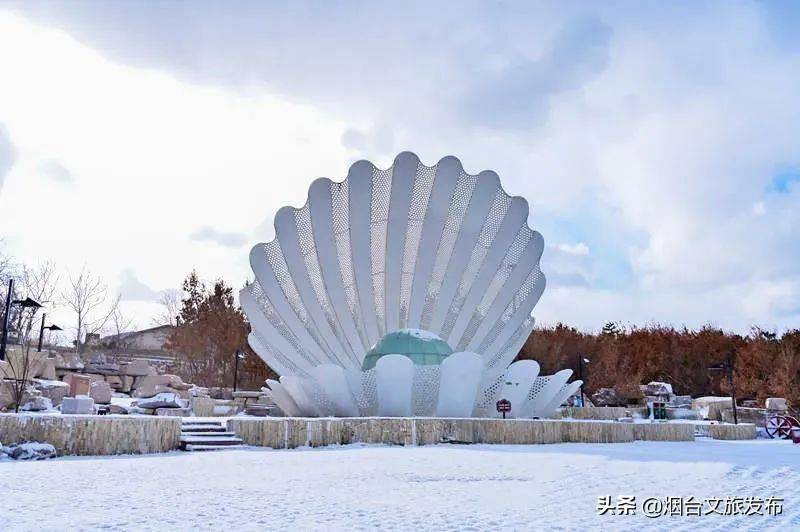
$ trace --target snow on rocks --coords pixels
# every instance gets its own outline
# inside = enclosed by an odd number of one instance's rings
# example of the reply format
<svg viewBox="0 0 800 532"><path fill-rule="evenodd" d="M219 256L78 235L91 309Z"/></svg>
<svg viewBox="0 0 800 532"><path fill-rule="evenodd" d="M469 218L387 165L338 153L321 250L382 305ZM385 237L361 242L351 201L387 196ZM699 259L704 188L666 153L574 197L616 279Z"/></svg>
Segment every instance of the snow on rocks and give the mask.
<svg viewBox="0 0 800 532"><path fill-rule="evenodd" d="M140 408L148 409L171 408L186 408L188 405L187 401L181 398L177 393L161 392L151 397L138 400L136 406Z"/></svg>
<svg viewBox="0 0 800 532"><path fill-rule="evenodd" d="M600 388L591 396L591 400L594 405L598 407L613 406L613 407L626 405L625 399L613 388Z"/></svg>
<svg viewBox="0 0 800 532"><path fill-rule="evenodd" d="M731 397L706 396L692 399L692 408L698 410L704 409L714 404L720 407L732 407L732 401Z"/></svg>
<svg viewBox="0 0 800 532"><path fill-rule="evenodd" d="M48 443L30 442L26 442L2 448L2 453L15 460L43 460L51 458L55 458L57 454L54 446Z"/></svg>
<svg viewBox="0 0 800 532"><path fill-rule="evenodd" d="M669 383L657 381L652 381L645 385L640 385L640 389L643 395L648 396L670 397L674 395L672 386Z"/></svg>
<svg viewBox="0 0 800 532"><path fill-rule="evenodd" d="M766 409L776 411L783 412L787 412L787 400L784 398L766 398L765 405Z"/></svg>
<svg viewBox="0 0 800 532"><path fill-rule="evenodd" d="M69 384L58 380L40 379L33 379L33 387L40 392L42 396L48 398L54 406L61 404L62 400L69 392Z"/></svg>
<svg viewBox="0 0 800 532"><path fill-rule="evenodd" d="M53 405L50 399L46 397L41 396L37 396L29 399L26 403L22 405L20 409L23 411L28 411L35 412L53 410Z"/></svg>

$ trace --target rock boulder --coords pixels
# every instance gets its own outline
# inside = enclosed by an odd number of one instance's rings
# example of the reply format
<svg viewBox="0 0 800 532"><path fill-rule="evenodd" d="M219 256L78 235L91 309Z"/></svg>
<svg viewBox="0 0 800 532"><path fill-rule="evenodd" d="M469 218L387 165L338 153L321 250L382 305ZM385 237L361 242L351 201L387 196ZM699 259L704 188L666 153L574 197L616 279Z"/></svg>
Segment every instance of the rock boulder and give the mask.
<svg viewBox="0 0 800 532"><path fill-rule="evenodd" d="M785 398L766 398L765 405L766 409L781 412L786 412L788 408L787 401Z"/></svg>
<svg viewBox="0 0 800 532"><path fill-rule="evenodd" d="M53 445L47 443L29 442L14 445L4 448L4 451L7 455L16 460L43 460L56 457L56 451Z"/></svg>
<svg viewBox="0 0 800 532"><path fill-rule="evenodd" d="M50 399L51 403L55 406L59 405L69 392L69 386L67 383L56 380L34 379L33 384L34 388L40 392L42 396Z"/></svg>
<svg viewBox="0 0 800 532"><path fill-rule="evenodd" d="M30 411L34 412L39 411L47 411L53 409L53 405L50 399L46 397L40 396L30 398L25 404L22 405L20 409L24 411Z"/></svg>
<svg viewBox="0 0 800 532"><path fill-rule="evenodd" d="M89 396L98 404L108 404L111 402L112 394L112 390L109 384L104 381L98 381L91 383Z"/></svg>
<svg viewBox="0 0 800 532"><path fill-rule="evenodd" d="M645 385L641 385L640 388L641 391L644 396L673 396L673 390L671 384L663 382L657 381L652 381Z"/></svg>
<svg viewBox="0 0 800 532"><path fill-rule="evenodd" d="M162 392L148 398L143 398L137 401L137 407L147 409L170 408L186 408L188 405L187 401L183 400L177 393L170 393Z"/></svg>
<svg viewBox="0 0 800 532"><path fill-rule="evenodd" d="M591 396L591 400L594 405L599 407L608 406L625 406L626 402L614 388L600 388Z"/></svg>
<svg viewBox="0 0 800 532"><path fill-rule="evenodd" d="M79 415L94 414L94 400L90 397L86 395L79 395L75 397L65 397L61 405L61 414L74 414Z"/></svg>

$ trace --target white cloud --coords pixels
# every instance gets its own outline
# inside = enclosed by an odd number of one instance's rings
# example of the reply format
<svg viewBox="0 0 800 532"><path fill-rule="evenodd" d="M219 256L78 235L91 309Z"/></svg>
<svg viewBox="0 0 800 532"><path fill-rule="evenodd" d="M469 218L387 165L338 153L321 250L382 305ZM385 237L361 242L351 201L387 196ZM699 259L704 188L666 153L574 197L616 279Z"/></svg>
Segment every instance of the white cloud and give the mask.
<svg viewBox="0 0 800 532"><path fill-rule="evenodd" d="M7 174L10 170L14 163L16 158L16 151L8 136L8 134L4 126L0 123L0 191L2 191L3 183Z"/></svg>
<svg viewBox="0 0 800 532"><path fill-rule="evenodd" d="M584 242L579 242L574 244L561 243L556 246L559 250L571 255L588 256L590 253L589 248Z"/></svg>
<svg viewBox="0 0 800 532"><path fill-rule="evenodd" d="M193 267L240 282L248 275L246 254L225 246L250 234L263 241L271 237L270 218L281 204L303 205L307 186L315 176L343 177L349 162L364 157L386 166L397 151L412 149L429 165L447 153L459 156L469 171L496 169L509 193L526 196L532 207L531 225L541 229L548 244L542 262L550 284L536 313L545 322L563 321L593 328L613 319L640 323L657 320L698 325L711 321L728 328L797 326L800 252L800 187L769 191L776 167L799 168L800 108L800 48L782 47L790 33L776 40L762 4L666 5L620 10L609 4L477 4L457 12L444 3L401 11L375 6L323 11L298 4L231 12L230 26L214 33L190 31L214 22L214 10L177 10L159 26L145 7L129 7L124 26L107 27L108 19L65 8L47 23L69 27L97 49L81 45L61 31L42 28L11 15L0 15L0 119L14 140L17 159L0 194L0 225L20 219L28 197L44 197L38 223L9 231L8 242L22 258L46 253L63 262L99 264L112 278L129 266L150 286L173 286ZM56 160L77 177L68 188L46 182L36 173L42 160ZM224 245L201 245L187 237L199 230L204 237Z"/></svg>
<svg viewBox="0 0 800 532"><path fill-rule="evenodd" d="M162 292L156 291L139 280L131 269L125 269L120 276L119 289L122 300L131 301L136 301L157 302Z"/></svg>
<svg viewBox="0 0 800 532"><path fill-rule="evenodd" d="M348 159L339 141L345 128L309 106L290 103L262 93L247 95L183 83L162 72L117 65L59 30L37 26L20 17L0 11L0 119L14 140L17 157L0 193L0 225L10 251L22 261L50 257L63 269L78 270L86 263L116 288L122 271L134 269L147 286L177 287L185 275L195 267L200 275L226 278L239 286L248 275L247 255L219 246L201 246L187 238L198 226L225 227L227 232L247 234L259 223L285 203L303 204L308 183L327 172L344 173ZM66 187L42 179L42 170L55 164L80 177Z"/></svg>
<svg viewBox="0 0 800 532"><path fill-rule="evenodd" d="M43 161L40 168L43 174L56 182L63 183L71 183L74 179L70 171L57 161L53 159L48 159Z"/></svg>
<svg viewBox="0 0 800 532"><path fill-rule="evenodd" d="M240 247L247 243L247 237L244 233L230 232L222 232L208 226L204 226L190 235L191 240L200 241L212 242L222 246L236 248Z"/></svg>

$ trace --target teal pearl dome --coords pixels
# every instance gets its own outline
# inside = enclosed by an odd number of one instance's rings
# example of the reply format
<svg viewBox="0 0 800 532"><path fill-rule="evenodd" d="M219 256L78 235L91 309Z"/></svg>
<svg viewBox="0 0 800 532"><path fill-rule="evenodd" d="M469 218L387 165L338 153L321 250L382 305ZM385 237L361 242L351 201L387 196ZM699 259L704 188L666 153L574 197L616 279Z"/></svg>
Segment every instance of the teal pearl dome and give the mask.
<svg viewBox="0 0 800 532"><path fill-rule="evenodd" d="M362 370L365 371L374 368L378 360L385 355L396 354L408 357L415 365L438 365L448 356L453 353L452 348L443 340L435 334L426 330L414 329L401 329L386 334L369 350L362 363Z"/></svg>

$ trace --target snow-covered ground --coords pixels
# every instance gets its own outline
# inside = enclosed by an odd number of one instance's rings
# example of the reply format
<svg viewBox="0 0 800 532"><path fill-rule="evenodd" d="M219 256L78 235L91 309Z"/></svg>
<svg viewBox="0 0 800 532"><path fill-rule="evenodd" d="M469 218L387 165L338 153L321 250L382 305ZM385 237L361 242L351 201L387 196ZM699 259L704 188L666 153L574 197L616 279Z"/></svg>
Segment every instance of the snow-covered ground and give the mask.
<svg viewBox="0 0 800 532"><path fill-rule="evenodd" d="M0 530L163 530L370 529L374 528L455 530L502 529L674 530L691 529L800 530L800 445L773 441L724 442L711 440L694 442L636 442L628 444L568 444L527 446L445 445L422 447L353 446L282 451L255 448L213 453L189 453L101 458L61 458L44 462L0 462ZM646 518L640 506L646 497L691 497L701 500L710 498L783 497L782 516L732 515L677 516ZM610 496L614 505L618 496L636 496L636 515L598 515L597 507L600 496Z"/></svg>

